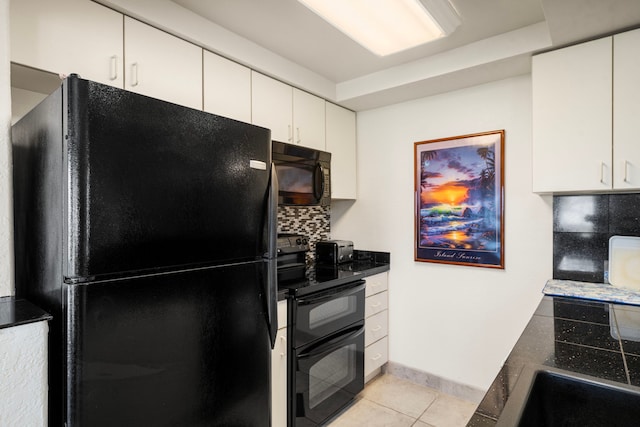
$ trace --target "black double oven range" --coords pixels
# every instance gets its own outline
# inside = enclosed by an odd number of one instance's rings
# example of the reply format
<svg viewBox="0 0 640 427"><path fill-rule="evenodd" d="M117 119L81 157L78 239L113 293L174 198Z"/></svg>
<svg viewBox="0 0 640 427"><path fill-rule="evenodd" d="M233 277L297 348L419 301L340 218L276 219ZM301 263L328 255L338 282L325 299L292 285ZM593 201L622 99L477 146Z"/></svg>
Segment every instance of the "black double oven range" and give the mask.
<svg viewBox="0 0 640 427"><path fill-rule="evenodd" d="M365 281L360 278L360 274L343 265L327 266L315 265L311 267L304 261L310 246L305 237L297 235L278 235L278 267L279 289L286 289L288 297L288 340L289 344L288 373L288 427L302 427L323 425L353 401L354 396L364 388L364 333Z"/></svg>

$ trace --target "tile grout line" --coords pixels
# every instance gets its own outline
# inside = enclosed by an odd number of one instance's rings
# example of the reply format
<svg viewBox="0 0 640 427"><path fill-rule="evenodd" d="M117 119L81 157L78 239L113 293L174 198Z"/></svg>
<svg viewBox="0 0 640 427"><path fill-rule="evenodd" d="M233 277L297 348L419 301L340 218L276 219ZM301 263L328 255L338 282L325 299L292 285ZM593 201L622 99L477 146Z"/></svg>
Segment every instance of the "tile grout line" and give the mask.
<svg viewBox="0 0 640 427"><path fill-rule="evenodd" d="M392 411L398 414L405 416L414 420L412 425L419 420L419 416L418 418L414 418L413 416L409 415L383 404L374 400L364 397L361 398L374 404Z"/></svg>

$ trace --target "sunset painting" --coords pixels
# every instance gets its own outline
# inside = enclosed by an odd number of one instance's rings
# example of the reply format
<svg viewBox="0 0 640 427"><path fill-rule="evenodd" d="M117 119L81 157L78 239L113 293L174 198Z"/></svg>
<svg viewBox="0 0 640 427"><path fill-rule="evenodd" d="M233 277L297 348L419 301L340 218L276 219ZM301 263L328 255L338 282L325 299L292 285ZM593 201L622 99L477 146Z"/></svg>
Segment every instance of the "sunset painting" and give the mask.
<svg viewBox="0 0 640 427"><path fill-rule="evenodd" d="M504 130L486 133L415 143L416 197L416 260L425 261L504 268L502 236L503 226L503 214L502 155L504 139Z"/></svg>

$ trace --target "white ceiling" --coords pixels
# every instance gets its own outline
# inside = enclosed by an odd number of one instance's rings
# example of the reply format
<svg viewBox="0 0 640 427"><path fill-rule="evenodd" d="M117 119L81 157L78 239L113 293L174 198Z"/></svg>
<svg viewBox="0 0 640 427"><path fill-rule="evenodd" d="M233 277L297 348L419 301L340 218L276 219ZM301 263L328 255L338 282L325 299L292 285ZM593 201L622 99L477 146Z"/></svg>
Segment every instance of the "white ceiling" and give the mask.
<svg viewBox="0 0 640 427"><path fill-rule="evenodd" d="M244 37L335 82L341 82L412 61L536 23L544 21L544 15L539 0L453 0L453 4L461 16L463 22L451 36L409 50L385 57L378 57L347 37L296 0L218 0L212 1L190 0L172 0L176 3L239 35Z"/></svg>
<svg viewBox="0 0 640 427"><path fill-rule="evenodd" d="M531 54L640 26L640 0L450 0L461 16L462 23L449 37L386 57L378 57L350 39L295 0L171 0L174 6L178 5L216 27L220 27L300 67L299 74L309 72L335 86L335 97L309 87L301 87L356 110L361 110L443 92L529 72ZM266 69L230 54L231 58L296 86L295 72L280 76L277 70ZM97 0L126 10L128 6L146 3L141 0ZM154 14L153 9L140 6L138 14ZM171 30L166 22L159 27Z"/></svg>

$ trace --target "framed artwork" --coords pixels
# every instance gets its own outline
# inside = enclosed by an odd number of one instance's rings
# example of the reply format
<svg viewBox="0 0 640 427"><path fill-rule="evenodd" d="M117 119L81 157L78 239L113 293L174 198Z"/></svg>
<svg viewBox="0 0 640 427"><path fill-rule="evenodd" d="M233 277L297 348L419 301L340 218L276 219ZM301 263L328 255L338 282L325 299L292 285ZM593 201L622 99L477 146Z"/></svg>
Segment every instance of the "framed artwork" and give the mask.
<svg viewBox="0 0 640 427"><path fill-rule="evenodd" d="M504 178L504 130L488 132L419 142L414 143L415 191L415 260L420 261L504 269Z"/></svg>

